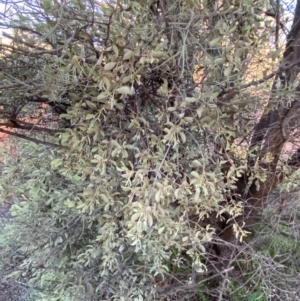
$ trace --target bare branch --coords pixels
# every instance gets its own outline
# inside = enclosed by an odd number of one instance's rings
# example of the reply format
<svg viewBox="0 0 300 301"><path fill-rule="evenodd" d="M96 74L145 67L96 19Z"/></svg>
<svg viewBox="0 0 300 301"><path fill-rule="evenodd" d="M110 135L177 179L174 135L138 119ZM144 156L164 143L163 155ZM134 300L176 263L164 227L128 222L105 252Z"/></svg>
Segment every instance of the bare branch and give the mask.
<svg viewBox="0 0 300 301"><path fill-rule="evenodd" d="M0 132L6 134L19 138L33 142L37 144L42 144L48 146L62 148L68 148L68 147L61 145L45 141L40 140L35 138L29 137L25 135L18 133L10 131L5 130L1 128L0 127Z"/></svg>

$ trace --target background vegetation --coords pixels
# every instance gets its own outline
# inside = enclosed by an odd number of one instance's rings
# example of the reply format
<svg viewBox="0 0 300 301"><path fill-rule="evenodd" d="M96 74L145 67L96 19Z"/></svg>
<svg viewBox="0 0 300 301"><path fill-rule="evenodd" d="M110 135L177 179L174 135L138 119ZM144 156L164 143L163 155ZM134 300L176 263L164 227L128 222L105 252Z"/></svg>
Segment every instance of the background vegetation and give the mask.
<svg viewBox="0 0 300 301"><path fill-rule="evenodd" d="M0 255L1 276L8 291L19 289L18 294L25 300L45 301L94 300L297 300L299 296L299 217L298 202L299 134L300 0L294 5L266 0L228 1L172 0L121 0L115 1L77 0L9 1L2 1L1 24L3 29L0 62L0 132L13 136L3 150L0 185L1 200L11 211L1 218Z"/></svg>

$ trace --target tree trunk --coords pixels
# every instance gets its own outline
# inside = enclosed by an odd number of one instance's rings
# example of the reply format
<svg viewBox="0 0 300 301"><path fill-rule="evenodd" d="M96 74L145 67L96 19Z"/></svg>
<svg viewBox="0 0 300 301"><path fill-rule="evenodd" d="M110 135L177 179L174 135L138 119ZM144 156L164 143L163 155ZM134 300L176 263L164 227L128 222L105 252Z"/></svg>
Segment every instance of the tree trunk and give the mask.
<svg viewBox="0 0 300 301"><path fill-rule="evenodd" d="M287 39L286 47L279 67L279 71L274 81L269 102L259 121L254 128L251 144L249 150L253 153L256 148L255 157L259 159L259 166L266 174L266 180L260 183L259 190L254 183L248 186L249 180L249 176L244 175L237 183L237 189L231 193L241 196L237 201L242 201L244 208L243 215L239 217L236 221L232 221L228 224L226 220L223 224L223 231L218 235L225 243L219 248L221 260L228 263L230 256L233 251L232 246L237 243L237 239L233 229L233 224L236 222L241 226L251 229L256 222L258 216L264 208L267 199L269 195L283 180L283 175L278 171L277 167L282 151L292 132L297 128L298 124L300 105L299 100L300 86L295 89L294 98L289 107L284 100L280 101L277 109L271 109L278 96L278 91L284 87L290 87L294 82L299 74L300 60L300 0L297 3L293 24ZM299 168L300 151L299 150L285 163L289 166L292 173ZM267 154L273 158L271 163L264 163L262 160ZM248 161L248 170L253 169L254 163L250 158ZM277 86L280 79L281 86Z"/></svg>

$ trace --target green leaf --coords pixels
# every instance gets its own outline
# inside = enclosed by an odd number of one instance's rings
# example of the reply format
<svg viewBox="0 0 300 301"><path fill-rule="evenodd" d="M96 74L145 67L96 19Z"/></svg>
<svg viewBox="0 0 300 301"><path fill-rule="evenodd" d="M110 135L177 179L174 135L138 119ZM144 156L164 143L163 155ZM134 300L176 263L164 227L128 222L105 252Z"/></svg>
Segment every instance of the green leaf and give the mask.
<svg viewBox="0 0 300 301"><path fill-rule="evenodd" d="M133 51L128 49L125 53L123 57L123 60L127 60L131 59L134 55L134 52Z"/></svg>
<svg viewBox="0 0 300 301"><path fill-rule="evenodd" d="M51 9L51 8L53 4L51 0L42 0L41 5L45 10L47 10Z"/></svg>
<svg viewBox="0 0 300 301"><path fill-rule="evenodd" d="M87 120L93 119L95 116L96 115L91 114L87 114L85 118Z"/></svg>
<svg viewBox="0 0 300 301"><path fill-rule="evenodd" d="M116 65L118 63L114 62L109 62L111 63L107 63L104 67L104 70L109 71L113 69Z"/></svg>
<svg viewBox="0 0 300 301"><path fill-rule="evenodd" d="M89 107L92 109L97 109L97 106L92 102L88 100L86 100L86 103L88 106Z"/></svg>
<svg viewBox="0 0 300 301"><path fill-rule="evenodd" d="M117 89L116 90L117 93L125 95L134 95L135 92L133 87L125 86L123 86Z"/></svg>
<svg viewBox="0 0 300 301"><path fill-rule="evenodd" d="M212 47L213 47L219 44L219 43L221 39L221 37L218 37L209 42L209 46Z"/></svg>
<svg viewBox="0 0 300 301"><path fill-rule="evenodd" d="M55 159L51 161L51 166L52 168L56 168L62 165L62 160L59 158Z"/></svg>

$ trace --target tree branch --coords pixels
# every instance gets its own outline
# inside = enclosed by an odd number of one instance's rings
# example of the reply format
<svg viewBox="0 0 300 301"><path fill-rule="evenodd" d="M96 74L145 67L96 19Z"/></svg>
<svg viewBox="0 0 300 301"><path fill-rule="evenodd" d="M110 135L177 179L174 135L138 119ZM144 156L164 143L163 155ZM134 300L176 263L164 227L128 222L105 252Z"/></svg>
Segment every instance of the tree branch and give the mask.
<svg viewBox="0 0 300 301"><path fill-rule="evenodd" d="M11 118L10 122L2 123L0 123L0 126L3 126L11 128L21 129L25 130L34 131L45 132L50 134L57 133L61 132L61 130L46 128L38 126L36 124L24 122L12 119ZM23 124L23 125L21 124L22 122Z"/></svg>
<svg viewBox="0 0 300 301"><path fill-rule="evenodd" d="M53 143L44 141L38 139L32 138L22 134L5 130L1 128L0 127L0 132L6 134L16 137L33 142L37 144L42 144L48 146L63 148L67 148L69 147Z"/></svg>

